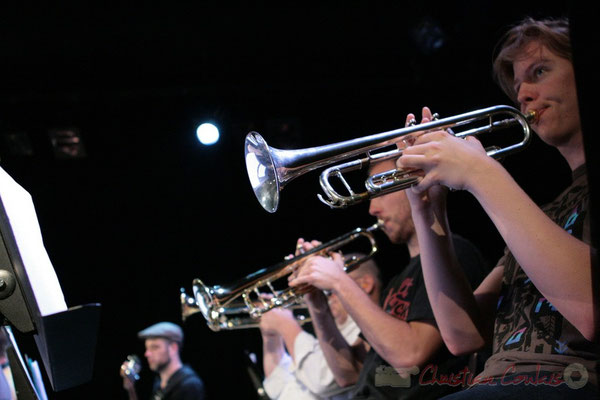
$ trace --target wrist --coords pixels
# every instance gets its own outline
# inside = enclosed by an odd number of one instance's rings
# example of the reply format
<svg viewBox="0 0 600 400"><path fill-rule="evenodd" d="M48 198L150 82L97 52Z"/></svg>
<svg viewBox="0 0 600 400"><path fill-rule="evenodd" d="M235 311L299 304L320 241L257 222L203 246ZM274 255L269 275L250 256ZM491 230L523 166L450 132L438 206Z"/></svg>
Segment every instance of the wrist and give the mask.
<svg viewBox="0 0 600 400"><path fill-rule="evenodd" d="M413 219L417 218L433 219L435 215L446 214L447 207L446 206L446 197L447 187L443 186L437 186L429 189L426 193L417 196L421 196L420 199L411 201L411 211ZM411 196L415 196L415 194L411 194ZM413 190L409 188L408 190Z"/></svg>
<svg viewBox="0 0 600 400"><path fill-rule="evenodd" d="M293 340L302 329L295 317L294 318L281 323L277 328L277 330L281 336L284 343L287 343Z"/></svg>
<svg viewBox="0 0 600 400"><path fill-rule="evenodd" d="M495 182L499 179L499 175L502 170L500 163L492 157L486 156L482 160L482 162L478 164L476 168L472 168L466 179L464 189L474 195L476 195L489 185Z"/></svg>
<svg viewBox="0 0 600 400"><path fill-rule="evenodd" d="M318 289L316 289L304 295L304 300L309 307L312 308L318 309L325 304L327 304L327 298L323 291Z"/></svg>
<svg viewBox="0 0 600 400"><path fill-rule="evenodd" d="M352 278L345 272L339 276L337 280L336 278L333 283L331 288L331 292L339 297L340 296L347 292L347 288L349 284L354 285L356 284Z"/></svg>
<svg viewBox="0 0 600 400"><path fill-rule="evenodd" d="M264 353L277 354L283 354L283 349L284 343L282 337L278 335L263 335L263 349Z"/></svg>

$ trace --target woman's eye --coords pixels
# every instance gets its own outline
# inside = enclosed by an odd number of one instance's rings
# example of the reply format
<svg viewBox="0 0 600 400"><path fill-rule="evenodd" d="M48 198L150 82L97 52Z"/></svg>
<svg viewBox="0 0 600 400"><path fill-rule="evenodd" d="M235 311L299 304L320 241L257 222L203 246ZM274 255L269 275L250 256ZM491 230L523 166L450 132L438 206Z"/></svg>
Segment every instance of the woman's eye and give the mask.
<svg viewBox="0 0 600 400"><path fill-rule="evenodd" d="M534 70L534 75L535 77L539 77L545 73L546 72L546 68L542 66L540 66Z"/></svg>

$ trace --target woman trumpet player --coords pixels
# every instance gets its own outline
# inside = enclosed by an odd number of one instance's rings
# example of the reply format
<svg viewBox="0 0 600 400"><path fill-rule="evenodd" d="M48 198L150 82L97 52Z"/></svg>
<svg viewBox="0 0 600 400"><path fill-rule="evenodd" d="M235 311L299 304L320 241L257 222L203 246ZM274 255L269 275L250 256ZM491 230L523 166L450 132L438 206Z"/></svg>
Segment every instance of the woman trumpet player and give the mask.
<svg viewBox="0 0 600 400"><path fill-rule="evenodd" d="M425 171L420 182L407 191L422 252L423 272L431 305L444 342L455 355L476 351L491 341L493 353L473 387L454 396L458 398L487 398L542 395L547 398L571 396L597 398L597 365L600 354L598 343L598 290L592 284L592 268L597 269L596 250L590 246L589 221L589 201L582 133L567 20L526 20L508 31L502 42L494 65L495 73L503 89L518 102L523 112L535 110L538 116L532 127L542 140L557 149L571 168L574 181L555 201L541 209L525 193L499 163L486 156L481 144L475 139L460 140L443 131L431 132L421 136L397 161L398 168L416 168ZM475 292L470 291L449 243L450 231L447 219L444 186L469 192L476 198L495 225L507 245L506 253ZM423 120L431 118L430 110L423 108Z"/></svg>

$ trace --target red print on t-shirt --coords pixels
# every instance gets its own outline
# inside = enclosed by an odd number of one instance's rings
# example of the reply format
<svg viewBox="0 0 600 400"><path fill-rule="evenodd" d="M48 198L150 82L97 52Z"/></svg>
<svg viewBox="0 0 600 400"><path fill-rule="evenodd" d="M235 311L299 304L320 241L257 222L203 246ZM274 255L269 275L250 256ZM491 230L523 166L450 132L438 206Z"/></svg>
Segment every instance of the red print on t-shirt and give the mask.
<svg viewBox="0 0 600 400"><path fill-rule="evenodd" d="M408 289L413 286L413 278L406 278L402 283L399 288L397 293L405 299L408 295Z"/></svg>
<svg viewBox="0 0 600 400"><path fill-rule="evenodd" d="M402 320L406 320L411 303L408 301L402 300L408 296L408 290L413 284L413 278L406 278L402 283L396 290L392 289L388 294L384 303L384 310L390 314Z"/></svg>

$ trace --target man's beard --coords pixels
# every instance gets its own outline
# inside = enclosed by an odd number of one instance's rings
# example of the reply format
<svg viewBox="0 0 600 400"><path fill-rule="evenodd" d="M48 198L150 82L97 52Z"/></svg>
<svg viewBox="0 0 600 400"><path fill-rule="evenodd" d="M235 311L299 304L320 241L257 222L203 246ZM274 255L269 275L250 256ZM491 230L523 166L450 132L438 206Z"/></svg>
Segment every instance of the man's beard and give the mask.
<svg viewBox="0 0 600 400"><path fill-rule="evenodd" d="M171 361L171 359L169 355L167 359L164 363L159 364L154 368L154 372L159 373L160 373L167 368Z"/></svg>

